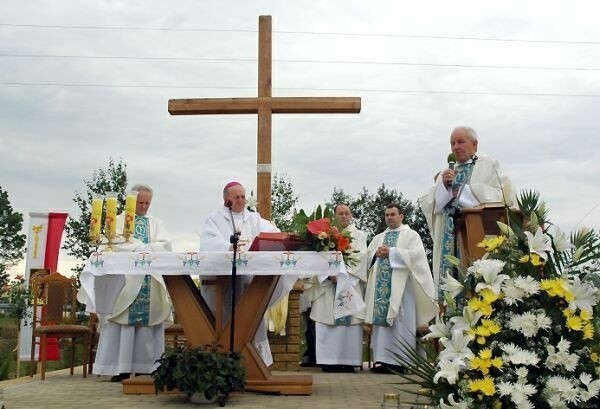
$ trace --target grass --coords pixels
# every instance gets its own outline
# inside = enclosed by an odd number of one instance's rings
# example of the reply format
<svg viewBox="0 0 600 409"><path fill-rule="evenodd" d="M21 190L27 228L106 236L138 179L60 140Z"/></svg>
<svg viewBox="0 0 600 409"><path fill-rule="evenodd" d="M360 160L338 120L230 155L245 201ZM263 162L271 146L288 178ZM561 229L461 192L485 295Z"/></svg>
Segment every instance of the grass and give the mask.
<svg viewBox="0 0 600 409"><path fill-rule="evenodd" d="M18 332L19 330L17 321L13 318L4 317L0 315L0 381L29 375L29 361L21 361L19 374L16 373L17 367L17 353L15 350L18 343ZM58 361L47 361L47 372L69 367L69 355L67 351L61 351L61 359ZM82 351L78 348L76 351L75 366L80 365L82 361L81 358Z"/></svg>

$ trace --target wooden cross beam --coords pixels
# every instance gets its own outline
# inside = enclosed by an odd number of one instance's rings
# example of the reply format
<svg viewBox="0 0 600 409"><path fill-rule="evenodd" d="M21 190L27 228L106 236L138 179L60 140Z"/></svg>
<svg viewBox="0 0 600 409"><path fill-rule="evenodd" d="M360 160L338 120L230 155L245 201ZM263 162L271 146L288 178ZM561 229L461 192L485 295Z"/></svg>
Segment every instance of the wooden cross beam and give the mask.
<svg viewBox="0 0 600 409"><path fill-rule="evenodd" d="M271 16L259 16L258 98L212 98L190 99L170 99L168 105L168 110L171 115L208 115L231 114L258 114L257 161L257 191L258 209L263 218L271 219L271 126L273 113L301 114L308 113L359 113L361 108L361 100L357 97L272 97L272 29Z"/></svg>

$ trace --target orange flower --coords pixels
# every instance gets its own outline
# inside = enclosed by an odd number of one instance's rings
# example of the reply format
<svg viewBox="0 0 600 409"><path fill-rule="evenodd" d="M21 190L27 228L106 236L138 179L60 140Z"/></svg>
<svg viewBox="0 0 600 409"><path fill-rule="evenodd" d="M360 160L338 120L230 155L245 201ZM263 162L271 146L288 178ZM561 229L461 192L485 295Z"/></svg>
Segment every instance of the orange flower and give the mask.
<svg viewBox="0 0 600 409"><path fill-rule="evenodd" d="M340 236L337 241L337 250L342 252L346 251L349 247L350 243L350 241L347 237L340 235Z"/></svg>

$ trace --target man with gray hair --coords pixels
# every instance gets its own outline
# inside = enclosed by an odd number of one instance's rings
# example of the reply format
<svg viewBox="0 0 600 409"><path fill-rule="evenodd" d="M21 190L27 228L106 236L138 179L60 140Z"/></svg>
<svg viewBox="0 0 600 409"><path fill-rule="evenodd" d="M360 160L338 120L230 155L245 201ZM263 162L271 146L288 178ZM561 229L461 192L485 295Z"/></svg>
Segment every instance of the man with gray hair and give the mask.
<svg viewBox="0 0 600 409"><path fill-rule="evenodd" d="M513 189L510 179L505 175L498 161L486 155L477 153L478 143L478 137L476 132L473 128L465 126L458 126L452 132L450 138L451 153L448 157L448 168L440 172L436 176L434 185L426 195L422 196L419 200L420 205L427 220L433 240L433 272L435 285L438 290L438 301L442 300L442 293L439 289L440 279L448 275L453 268L445 259L445 255L453 255L454 249L459 247L455 244L454 220L453 214L461 208L469 208L486 203L502 202L510 205L512 201Z"/></svg>
<svg viewBox="0 0 600 409"><path fill-rule="evenodd" d="M155 367L155 361L164 353L164 325L172 323L172 309L166 286L161 276L139 275L127 275L117 277L120 281L116 287L117 292L111 314L100 315L100 335L96 357L92 373L100 375L114 375L110 380L114 382L128 378L131 373L150 374ZM148 210L152 201L153 191L150 186L138 184L130 189L137 192L135 223L135 230L133 236L129 241L113 245L113 251L150 252L171 251L171 244L163 222L149 214ZM117 231L122 231L124 222L124 213L117 217Z"/></svg>

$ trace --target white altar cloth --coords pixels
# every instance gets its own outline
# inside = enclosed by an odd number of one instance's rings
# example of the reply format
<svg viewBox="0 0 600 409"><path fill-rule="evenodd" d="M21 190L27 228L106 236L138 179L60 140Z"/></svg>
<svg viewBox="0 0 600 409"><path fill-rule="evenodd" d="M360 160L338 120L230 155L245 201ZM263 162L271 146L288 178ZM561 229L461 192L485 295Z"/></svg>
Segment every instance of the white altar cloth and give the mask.
<svg viewBox="0 0 600 409"><path fill-rule="evenodd" d="M86 311L103 314L111 313L116 298L125 281L124 276L132 274L146 274L158 277L165 275L197 275L202 276L231 275L232 263L232 251L210 252L93 252L87 261L80 276L81 285L77 300L86 305ZM356 314L365 307L362 297L351 285L341 253L337 252L285 251L265 251L261 252L241 252L236 257L237 275L293 275L299 278L317 275L327 275L337 276L335 318Z"/></svg>

